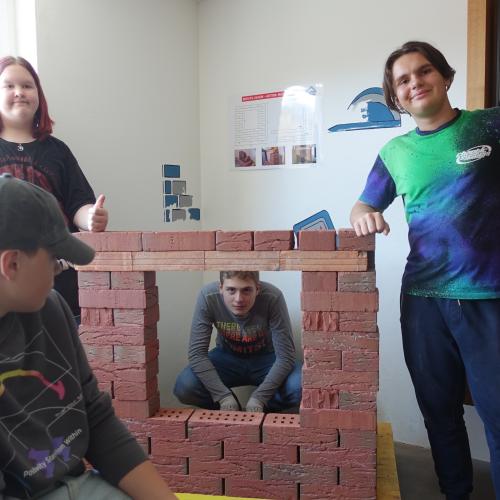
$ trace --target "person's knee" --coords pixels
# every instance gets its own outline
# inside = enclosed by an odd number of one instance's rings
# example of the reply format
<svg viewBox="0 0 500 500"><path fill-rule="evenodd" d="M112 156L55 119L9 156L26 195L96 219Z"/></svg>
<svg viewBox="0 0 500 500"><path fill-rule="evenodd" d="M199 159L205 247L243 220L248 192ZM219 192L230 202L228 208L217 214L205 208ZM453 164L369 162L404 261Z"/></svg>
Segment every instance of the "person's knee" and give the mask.
<svg viewBox="0 0 500 500"><path fill-rule="evenodd" d="M177 377L174 387L173 392L179 401L184 404L191 404L195 387L192 381L192 377L190 377L186 370L183 370Z"/></svg>
<svg viewBox="0 0 500 500"><path fill-rule="evenodd" d="M297 364L297 365L287 378L285 382L284 393L287 405L294 406L299 406L301 401L302 395L302 387L301 366Z"/></svg>

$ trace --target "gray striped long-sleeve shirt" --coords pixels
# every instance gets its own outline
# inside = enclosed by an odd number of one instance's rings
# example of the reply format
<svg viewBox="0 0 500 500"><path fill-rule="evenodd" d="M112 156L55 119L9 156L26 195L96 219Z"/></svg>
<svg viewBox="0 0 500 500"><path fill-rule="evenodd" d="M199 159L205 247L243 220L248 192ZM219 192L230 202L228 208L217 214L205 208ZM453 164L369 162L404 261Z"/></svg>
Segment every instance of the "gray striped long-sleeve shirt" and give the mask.
<svg viewBox="0 0 500 500"><path fill-rule="evenodd" d="M264 380L252 395L265 404L281 385L295 365L295 351L289 314L282 292L271 283L261 282L261 288L254 305L246 317L238 317L231 313L225 305L217 281L203 287L199 293L193 316L189 347L189 364L193 371L197 375L211 395L214 401L219 401L231 392L222 382L215 368L208 357L208 352L213 326L217 331L216 343L219 347L238 356L245 356L274 351L276 355L276 360Z"/></svg>

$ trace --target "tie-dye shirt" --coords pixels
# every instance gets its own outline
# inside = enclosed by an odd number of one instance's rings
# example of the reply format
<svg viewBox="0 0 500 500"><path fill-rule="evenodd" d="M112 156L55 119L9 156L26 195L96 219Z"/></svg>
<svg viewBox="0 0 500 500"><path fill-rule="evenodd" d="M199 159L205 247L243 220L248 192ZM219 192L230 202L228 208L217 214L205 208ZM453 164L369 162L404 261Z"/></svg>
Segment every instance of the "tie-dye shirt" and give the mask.
<svg viewBox="0 0 500 500"><path fill-rule="evenodd" d="M422 132L417 129L393 139L383 147L370 173L360 200L383 212L398 195L402 197L409 229L410 249L401 290L412 295L461 299L484 299L500 297L500 107L476 111L460 111L455 119L432 132Z"/></svg>

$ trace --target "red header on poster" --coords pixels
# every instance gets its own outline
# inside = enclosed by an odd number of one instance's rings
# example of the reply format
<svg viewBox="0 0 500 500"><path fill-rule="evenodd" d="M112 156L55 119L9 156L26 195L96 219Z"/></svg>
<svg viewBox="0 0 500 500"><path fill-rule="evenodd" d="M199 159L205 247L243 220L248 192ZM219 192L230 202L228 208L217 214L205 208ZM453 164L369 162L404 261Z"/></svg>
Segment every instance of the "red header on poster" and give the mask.
<svg viewBox="0 0 500 500"><path fill-rule="evenodd" d="M267 99L284 97L283 96L285 91L277 91L279 92L274 92L259 94L244 96L242 98L242 102Z"/></svg>

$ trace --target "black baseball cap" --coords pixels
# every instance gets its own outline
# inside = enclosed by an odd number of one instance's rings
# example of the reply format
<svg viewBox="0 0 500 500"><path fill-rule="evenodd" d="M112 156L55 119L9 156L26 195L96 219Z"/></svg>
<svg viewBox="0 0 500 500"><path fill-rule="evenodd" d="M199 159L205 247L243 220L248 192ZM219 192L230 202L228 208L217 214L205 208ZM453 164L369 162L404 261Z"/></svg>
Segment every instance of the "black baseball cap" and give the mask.
<svg viewBox="0 0 500 500"><path fill-rule="evenodd" d="M5 172L0 177L0 249L16 249L26 251L31 251L43 248L55 257L79 265L89 264L94 258L95 252L92 248L72 235L67 227L58 202L52 194L29 182L20 180Z"/></svg>

